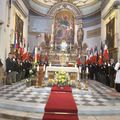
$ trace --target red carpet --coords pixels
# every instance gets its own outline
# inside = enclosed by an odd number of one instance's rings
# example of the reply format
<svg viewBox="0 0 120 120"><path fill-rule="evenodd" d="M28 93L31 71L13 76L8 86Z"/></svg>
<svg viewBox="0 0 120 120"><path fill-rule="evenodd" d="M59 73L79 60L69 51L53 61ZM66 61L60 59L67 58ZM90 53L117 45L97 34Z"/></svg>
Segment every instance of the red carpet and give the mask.
<svg viewBox="0 0 120 120"><path fill-rule="evenodd" d="M77 107L73 97L72 94L73 93L67 92L51 92L50 97L49 95L48 101L45 107L45 112L56 112L71 113L77 113L78 111L77 112Z"/></svg>
<svg viewBox="0 0 120 120"><path fill-rule="evenodd" d="M53 114L45 113L43 117L43 120L79 120L77 114Z"/></svg>
<svg viewBox="0 0 120 120"><path fill-rule="evenodd" d="M60 87L59 87L56 85L52 87L51 91L55 91L66 92L72 92L72 88L68 86Z"/></svg>

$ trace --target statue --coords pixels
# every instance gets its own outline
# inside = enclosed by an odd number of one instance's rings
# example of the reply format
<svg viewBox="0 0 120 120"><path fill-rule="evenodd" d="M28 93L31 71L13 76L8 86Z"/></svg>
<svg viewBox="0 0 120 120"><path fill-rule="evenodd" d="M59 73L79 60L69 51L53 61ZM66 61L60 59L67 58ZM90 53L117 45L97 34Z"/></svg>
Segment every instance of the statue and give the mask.
<svg viewBox="0 0 120 120"><path fill-rule="evenodd" d="M77 32L77 39L78 45L82 51L82 45L84 34L84 32L82 28L79 28Z"/></svg>

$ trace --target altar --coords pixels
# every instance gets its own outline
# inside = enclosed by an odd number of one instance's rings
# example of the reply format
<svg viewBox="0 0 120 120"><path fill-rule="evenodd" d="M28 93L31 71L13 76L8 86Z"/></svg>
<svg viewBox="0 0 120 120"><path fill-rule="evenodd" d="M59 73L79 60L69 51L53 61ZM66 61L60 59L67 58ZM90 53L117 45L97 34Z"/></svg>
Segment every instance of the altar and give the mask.
<svg viewBox="0 0 120 120"><path fill-rule="evenodd" d="M76 67L70 67L56 66L48 66L46 67L45 78L49 78L48 77L49 72L64 71L67 72L71 74L71 73L75 73L76 75L76 80L79 80L79 69Z"/></svg>

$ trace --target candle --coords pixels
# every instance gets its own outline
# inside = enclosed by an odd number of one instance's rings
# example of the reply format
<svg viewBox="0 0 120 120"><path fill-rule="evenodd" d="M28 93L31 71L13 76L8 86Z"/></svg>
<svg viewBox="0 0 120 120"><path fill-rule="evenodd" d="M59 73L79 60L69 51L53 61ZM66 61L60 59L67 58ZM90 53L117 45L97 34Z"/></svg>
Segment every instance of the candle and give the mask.
<svg viewBox="0 0 120 120"><path fill-rule="evenodd" d="M80 65L79 70L80 74L81 73L81 69L82 69Z"/></svg>
<svg viewBox="0 0 120 120"><path fill-rule="evenodd" d="M75 66L76 67L77 67L76 63Z"/></svg>
<svg viewBox="0 0 120 120"><path fill-rule="evenodd" d="M37 67L37 73L39 70L39 64Z"/></svg>
<svg viewBox="0 0 120 120"><path fill-rule="evenodd" d="M87 66L86 71L86 73L89 73L88 68Z"/></svg>

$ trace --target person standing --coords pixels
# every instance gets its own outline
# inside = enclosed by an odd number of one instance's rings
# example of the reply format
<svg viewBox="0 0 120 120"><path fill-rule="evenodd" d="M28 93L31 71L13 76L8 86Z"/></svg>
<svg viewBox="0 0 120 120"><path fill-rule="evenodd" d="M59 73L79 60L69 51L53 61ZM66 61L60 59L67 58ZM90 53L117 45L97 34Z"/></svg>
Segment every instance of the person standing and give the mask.
<svg viewBox="0 0 120 120"><path fill-rule="evenodd" d="M6 60L6 65L7 79L7 84L12 84L12 76L13 66L12 57L12 53L10 53L9 52L8 57Z"/></svg>
<svg viewBox="0 0 120 120"><path fill-rule="evenodd" d="M117 71L115 81L115 88L117 92L120 92L120 62L117 62L115 66L115 70Z"/></svg>
<svg viewBox="0 0 120 120"><path fill-rule="evenodd" d="M4 73L3 64L1 61L1 58L0 61L0 85L3 84Z"/></svg>
<svg viewBox="0 0 120 120"><path fill-rule="evenodd" d="M15 83L16 82L17 70L18 62L17 64L17 59L15 54L12 54L12 65L13 63L12 70L12 82Z"/></svg>
<svg viewBox="0 0 120 120"><path fill-rule="evenodd" d="M114 88L115 82L115 78L116 70L113 68L115 68L115 64L114 59L111 59L109 65L108 66L109 72L110 86L112 88Z"/></svg>

